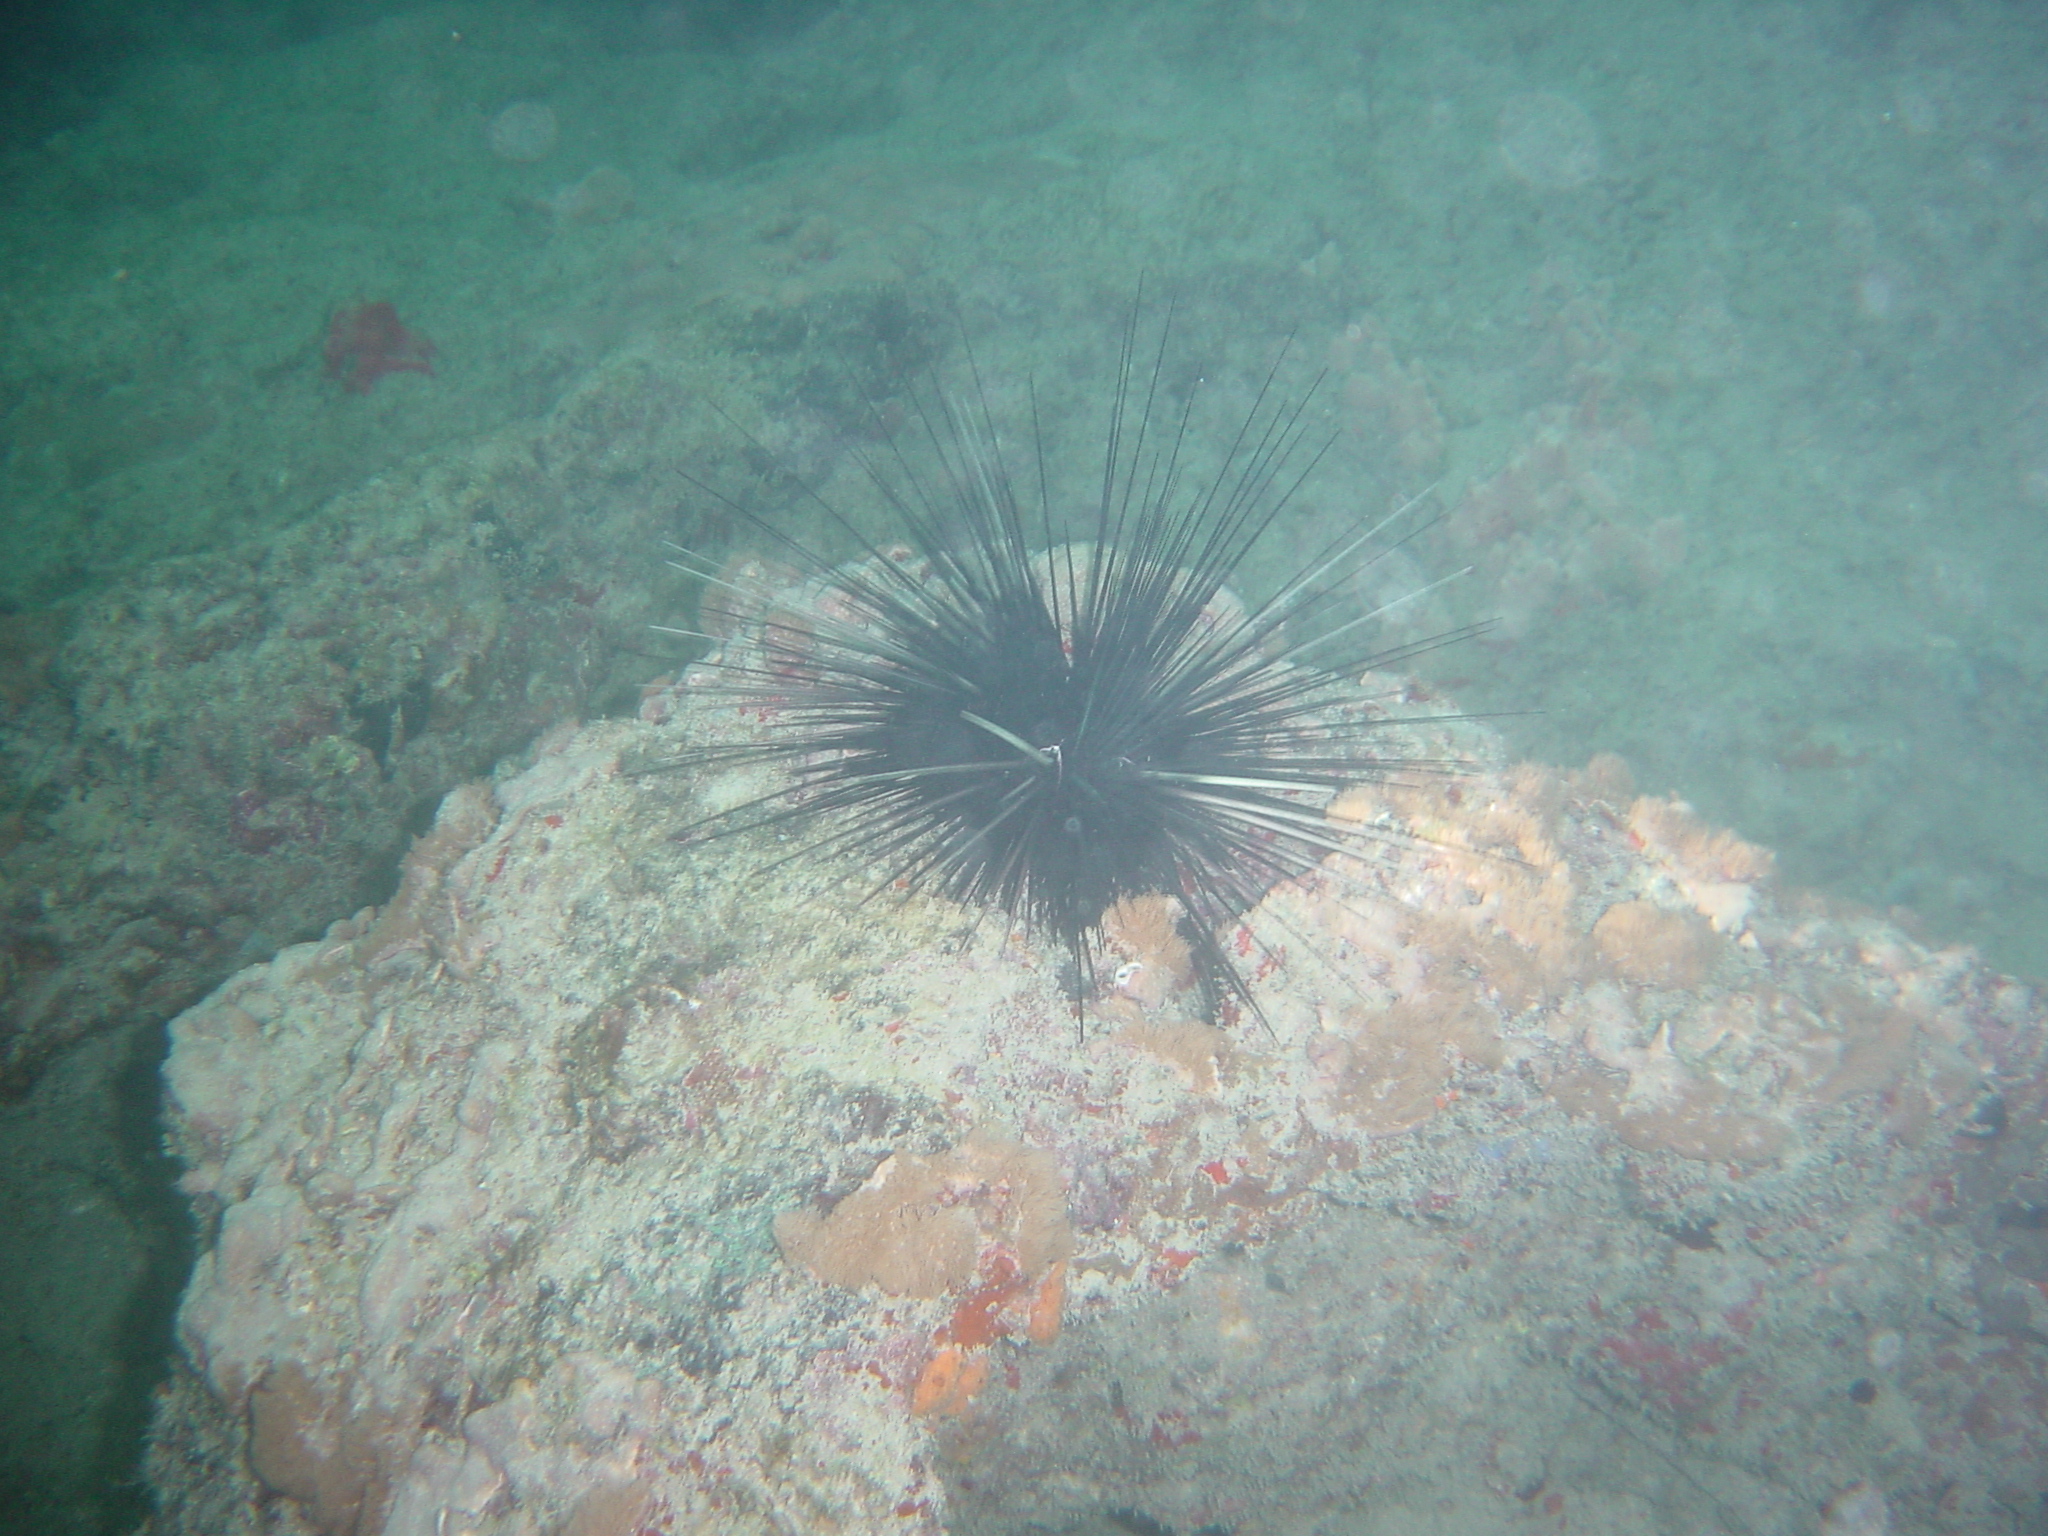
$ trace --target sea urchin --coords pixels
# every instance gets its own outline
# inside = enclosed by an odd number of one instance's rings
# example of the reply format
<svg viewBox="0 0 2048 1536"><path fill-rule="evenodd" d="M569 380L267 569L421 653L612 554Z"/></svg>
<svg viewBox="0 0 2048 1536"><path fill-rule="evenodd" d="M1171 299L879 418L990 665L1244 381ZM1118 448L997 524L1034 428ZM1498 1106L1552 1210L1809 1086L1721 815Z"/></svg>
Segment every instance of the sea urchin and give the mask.
<svg viewBox="0 0 2048 1536"><path fill-rule="evenodd" d="M1328 448L1309 443L1311 389L1283 400L1271 372L1216 469L1190 476L1188 403L1168 417L1162 378L1168 317L1155 352L1140 358L1136 306L1124 332L1096 503L1077 521L1055 513L1039 444L1035 494L1027 505L1002 455L978 375L965 404L928 400L913 410L914 453L895 434L871 475L900 525L904 541L835 566L746 507L726 503L806 570L811 600L767 623L756 649L712 656L728 687L773 703L772 719L755 740L702 748L674 765L773 763L783 774L773 792L713 816L697 830L715 835L768 824L813 823L821 830L802 852L855 852L890 884L1001 912L1072 954L1077 1007L1085 998L1105 912L1121 901L1157 893L1179 899L1182 931L1211 995L1250 996L1216 936L1278 881L1303 874L1344 845L1321 805L1346 784L1418 763L1382 755L1388 717L1356 684L1360 671L1403 660L1446 636L1386 652L1373 642L1378 613L1345 613L1358 570L1384 553L1387 522L1335 538L1257 605L1245 606L1224 585ZM819 498L821 512L846 535L853 523ZM719 584L700 561L682 567Z"/></svg>

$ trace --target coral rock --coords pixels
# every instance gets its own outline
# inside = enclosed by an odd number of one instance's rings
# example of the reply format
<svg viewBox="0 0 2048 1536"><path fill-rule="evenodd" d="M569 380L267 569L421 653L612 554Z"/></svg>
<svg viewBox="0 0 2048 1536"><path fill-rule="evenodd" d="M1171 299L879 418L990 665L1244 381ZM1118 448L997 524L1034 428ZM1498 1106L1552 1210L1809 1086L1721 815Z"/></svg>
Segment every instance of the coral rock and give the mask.
<svg viewBox="0 0 2048 1536"><path fill-rule="evenodd" d="M234 977L173 1026L166 1124L207 1235L178 1319L182 1366L159 1405L150 1470L163 1536L248 1536L272 1526L513 1536L658 1530L908 1532L1082 1525L1111 1501L1181 1530L1246 1523L1305 1531L1343 1508L1467 1530L1520 1518L1541 1485L1497 1431L1512 1421L1578 1446L1558 1509L1622 1530L1711 1527L1717 1480L1737 1466L1815 1469L1741 1494L1759 1526L1813 1524L1804 1489L1854 1481L1842 1427L1845 1315L1911 1336L1869 1410L1903 1486L1958 1488L1960 1533L1996 1536L2002 1490L2046 1491L2032 1227L2048 1039L2037 996L1875 921L1783 895L1739 846L1652 808L1633 838L1625 773L1483 770L1488 742L1456 719L1389 728L1390 750L1476 765L1453 779L1363 788L1332 810L1337 851L1220 932L1258 1006L1230 1034L1163 1009L1077 1039L1057 956L935 900L845 898L866 871L788 861L770 836L706 848L675 832L749 792L748 771L682 775L621 770L756 741L775 724L686 669L621 718L559 736L529 766L454 797L412 852L393 903ZM1754 903L1739 943L1686 904L1685 879L1750 885ZM766 677L773 641L748 627L725 642ZM1713 1449L1695 1482L1644 1455Z"/></svg>

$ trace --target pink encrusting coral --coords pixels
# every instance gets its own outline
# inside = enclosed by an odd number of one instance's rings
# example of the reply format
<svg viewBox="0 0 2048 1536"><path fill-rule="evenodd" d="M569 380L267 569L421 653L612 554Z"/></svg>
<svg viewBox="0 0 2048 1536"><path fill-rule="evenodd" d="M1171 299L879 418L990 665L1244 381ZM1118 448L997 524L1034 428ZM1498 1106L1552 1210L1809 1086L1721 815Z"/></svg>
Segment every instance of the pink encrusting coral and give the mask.
<svg viewBox="0 0 2048 1536"><path fill-rule="evenodd" d="M2035 1251L1995 1217L2048 1128L2042 1008L2030 991L1869 916L1779 888L1768 855L1635 788L1615 760L1360 787L1329 812L1353 851L1275 891L1229 935L1264 1018L1208 1023L1161 901L1115 915L1091 1024L1079 1040L1055 956L933 901L858 903L814 870L675 839L706 810L760 793L759 769L686 778L628 772L688 745L740 741L774 725L691 674L649 692L641 716L558 736L528 770L453 795L408 860L396 899L240 975L176 1022L166 1074L172 1134L209 1237L179 1317L185 1367L160 1404L152 1469L164 1532L340 1532L929 1531L1138 1507L1161 1524L1297 1531L1365 1499L1479 1529L1544 1510L1635 1529L1705 1525L1738 1504L1756 1526L1812 1520L1812 1490L1880 1483L1898 1508L1939 1497L1952 1530L1995 1531L2001 1499L2040 1484L2048 1456ZM1480 728L1452 720L1391 729L1414 756L1487 758Z"/></svg>

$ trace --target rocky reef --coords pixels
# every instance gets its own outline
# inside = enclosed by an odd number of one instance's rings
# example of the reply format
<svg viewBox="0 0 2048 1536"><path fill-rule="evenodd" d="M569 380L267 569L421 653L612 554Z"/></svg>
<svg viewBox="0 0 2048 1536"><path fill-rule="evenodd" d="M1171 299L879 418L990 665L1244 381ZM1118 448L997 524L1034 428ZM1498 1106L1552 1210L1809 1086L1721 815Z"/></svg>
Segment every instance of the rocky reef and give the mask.
<svg viewBox="0 0 2048 1536"><path fill-rule="evenodd" d="M1481 728L1444 717L1387 726L1415 756L1463 758L1474 771L1360 787L1330 808L1353 850L1268 896L1232 936L1261 1017L1205 1019L1168 910L1114 914L1097 998L1079 1035L1058 959L988 917L868 886L867 870L782 859L772 834L701 844L678 831L761 790L750 775L641 772L682 748L773 729L773 704L740 704L691 672L649 689L638 717L551 734L521 767L454 791L411 851L396 898L238 975L176 1021L166 1075L173 1135L205 1244L179 1319L185 1365L159 1402L150 1467L162 1532L967 1532L1122 1515L1177 1530L1405 1530L1424 1517L1463 1530L1809 1529L1823 1507L1901 1528L2003 1533L2048 1495L2045 1017L2038 997L1958 951L1929 951L1880 918L1777 886L1770 855L1633 786L1623 765L1500 768Z"/></svg>
<svg viewBox="0 0 2048 1536"><path fill-rule="evenodd" d="M8 679L0 706L0 1100L23 1093L50 1061L82 1039L122 1024L166 1019L242 966L389 892L386 878L443 793L567 717L628 710L647 670L645 622L668 613L655 560L621 559L676 535L673 479L662 468L705 431L687 407L713 366L701 347L673 355L618 358L545 421L506 431L459 454L409 462L338 497L315 517L226 551L157 562L53 617L0 623Z"/></svg>

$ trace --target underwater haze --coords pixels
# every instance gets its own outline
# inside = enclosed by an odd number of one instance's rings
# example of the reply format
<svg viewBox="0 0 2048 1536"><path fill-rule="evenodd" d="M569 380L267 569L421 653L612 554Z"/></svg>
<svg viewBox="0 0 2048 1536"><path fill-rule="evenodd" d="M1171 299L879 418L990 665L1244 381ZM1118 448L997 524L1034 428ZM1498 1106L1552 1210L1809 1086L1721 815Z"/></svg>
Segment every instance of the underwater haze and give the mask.
<svg viewBox="0 0 2048 1536"><path fill-rule="evenodd" d="M1829 925L1834 982L1784 960L1756 1015L1825 1019L1785 1052L1770 1092L1888 1127L1834 1236L1881 1253L1862 1216L1918 1201L1971 1314L1939 1348L1846 1295L1834 1320L1842 1368L1817 1387L1826 1476L1744 1463L1739 1491L1705 1450L1762 1299L1847 1261L1750 1241L1757 1266L1687 1292L1709 1327L1617 1280L1636 1322L1583 1344L1575 1401L1639 1460L1640 1485L1580 1492L1531 1421L1497 1425L1501 1528L2048 1532L2048 1491L2018 1469L2047 1439L2037 1290L2048 1282L2035 994L2048 960L2048 32L2029 8L1981 0L1405 5L1346 0L677 0L493 4L217 3L13 14L0 121L0 1108L8 1237L0 1264L0 1530L229 1530L434 1530L425 1465L304 1451L346 1417L335 1353L222 1382L223 1215L254 1188L212 1168L189 1055L165 1167L154 1082L169 1022L237 973L325 933L370 974L363 908L403 906L408 851L459 785L529 773L575 733L695 719L663 704L695 653L649 625L721 630L701 583L664 565L670 537L733 569L774 554L705 484L844 555L801 484L886 538L859 464L932 378L978 377L1013 463L1083 510L1097 477L1124 315L1172 313L1165 392L1195 402L1189 475L1213 465L1274 367L1327 450L1239 581L1270 593L1308 551L1418 498L1420 530L1354 583L1393 648L1471 624L1485 632L1412 661L1411 703L1481 716L1494 762L1552 765L1502 792L1573 881L1653 864L1530 989L1526 1015L1427 1048L1545 1085L1528 1112L1568 1121L1674 1273L1771 1227L1739 1188L1763 1164L1789 1180L1832 1135L1725 1066L1741 1027L1687 1036L1683 1008L1776 942L1721 890L1774 879L1787 931ZM1054 1431L903 1361L890 1431L932 1480L884 1501L905 1529L1012 1530L1040 1477L1060 1531L1381 1530L1364 1502L1302 1510L1077 1472L986 1448ZM1077 1240L1033 1275L1132 1348L1208 1348L1119 1307L1305 1230L1293 1216L1226 1239L1222 1213L1137 1255L1131 1190L1091 1228L1080 1168L1055 1144ZM1398 1125L1326 1107L1328 1083L1365 1074L1363 1035L1300 1050L1303 1113L1350 1168L1454 1124L1462 1079L1436 1076ZM676 1498L654 1480L527 1515L510 1429L468 1438L497 1482L466 1511L485 1530L631 1531ZM758 1174L776 1200L850 1200L886 1154L986 1160L993 1142L903 1089L830 1181ZM703 1292L822 1283L770 1238L771 1202ZM435 1403L434 1431L550 1389L545 1347ZM301 968L207 1041L220 1061L317 1008ZM1150 1403L1145 1454L1196 1453L1198 1409ZM1395 1199L1281 1162L1338 1220ZM176 1482L169 1447L256 1490L212 1507ZM625 1056L563 1069L579 1132ZM1381 806L1427 845L1458 845L1461 811ZM1893 1378L1944 1348L1969 1389L1914 1395ZM435 987L476 981L463 933L432 930ZM1263 1306L1325 1260L1291 1249L1247 1284ZM1182 1088L1239 1112L1229 1067L1196 1065ZM1942 1505L1944 1435L1988 1460L1948 1474L1977 1504ZM1581 1145L1490 1156L1540 1183ZM1371 946L1327 913L1285 918L1332 945ZM1911 1067L1849 1069L1860 1028ZM195 1251L213 1298L172 1328ZM723 1510L807 1528L759 1489ZM313 1251L300 1235L267 1251L262 1286ZM1893 1164L1907 1145L2007 1161ZM1062 1389L1029 1359L1018 1405ZM1020 1096L1004 1129L1038 1151Z"/></svg>

